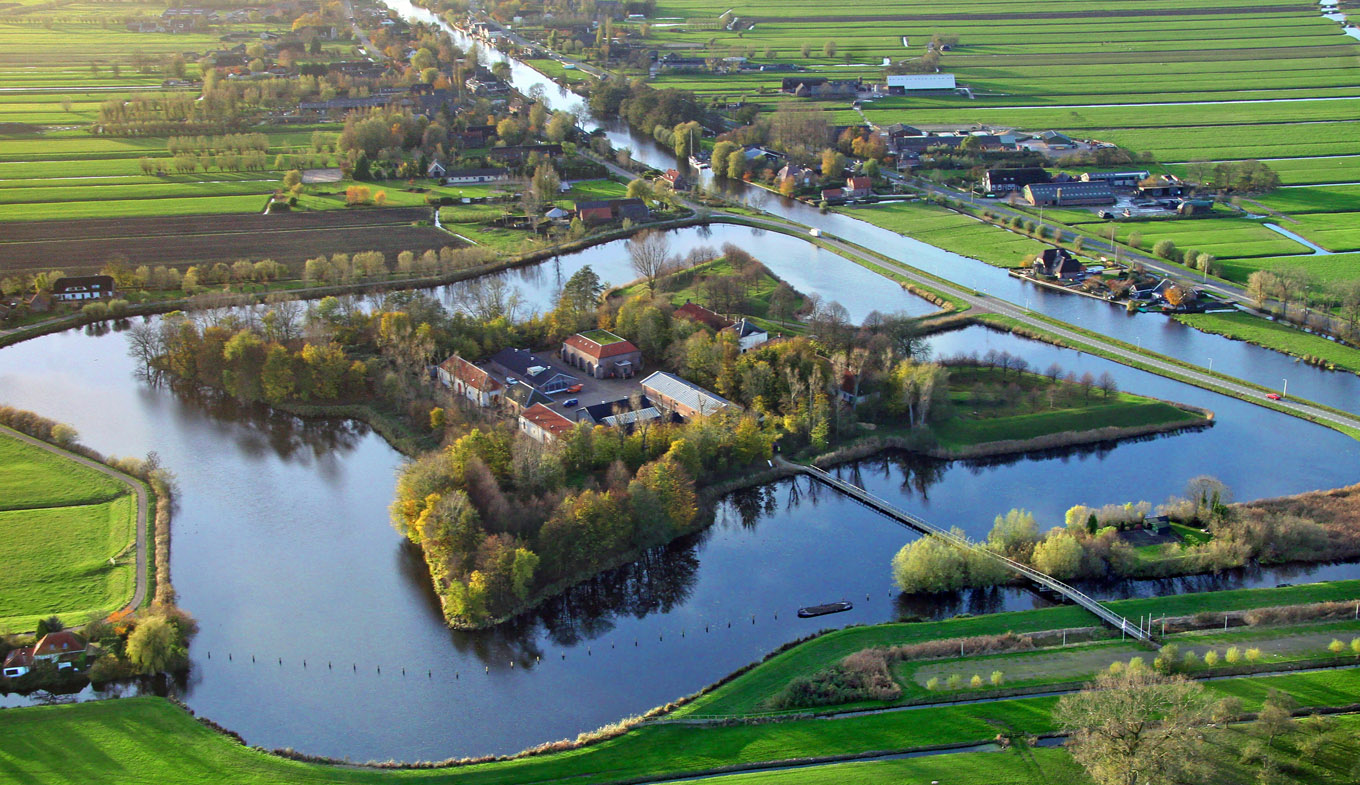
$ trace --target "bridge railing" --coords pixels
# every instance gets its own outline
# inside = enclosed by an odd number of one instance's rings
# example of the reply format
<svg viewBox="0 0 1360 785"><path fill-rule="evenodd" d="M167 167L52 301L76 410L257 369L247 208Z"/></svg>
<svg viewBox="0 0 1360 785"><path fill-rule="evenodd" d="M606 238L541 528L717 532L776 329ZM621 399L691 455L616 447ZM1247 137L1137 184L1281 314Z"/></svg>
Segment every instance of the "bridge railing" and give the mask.
<svg viewBox="0 0 1360 785"><path fill-rule="evenodd" d="M977 552L1000 562L1013 571L1068 598L1095 614L1104 621L1138 640L1151 643L1153 639L1149 632L1129 623L1127 619L1103 606L1100 602L1071 586L1029 566L992 551L916 516L901 510L864 489L842 480L815 466L805 466L807 473L871 506L909 526L929 535L938 537L966 551Z"/></svg>

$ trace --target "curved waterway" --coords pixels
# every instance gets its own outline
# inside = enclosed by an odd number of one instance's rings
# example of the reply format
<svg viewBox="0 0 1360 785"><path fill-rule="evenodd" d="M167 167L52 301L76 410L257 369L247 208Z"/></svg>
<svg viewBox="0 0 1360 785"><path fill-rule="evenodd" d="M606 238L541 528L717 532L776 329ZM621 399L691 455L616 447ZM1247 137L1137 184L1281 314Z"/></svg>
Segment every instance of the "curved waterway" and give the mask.
<svg viewBox="0 0 1360 785"><path fill-rule="evenodd" d="M138 379L119 332L71 331L0 350L0 400L74 424L91 447L114 454L158 453L179 479L171 567L181 602L202 624L183 697L193 710L243 734L249 743L355 759L428 759L503 752L578 733L687 694L790 640L826 626L1031 607L1040 602L1020 591L1001 590L935 597L899 598L890 586L888 561L914 534L806 479L787 480L733 494L720 506L714 527L581 587L513 625L482 633L451 632L443 626L421 562L386 522L399 456L365 427L343 422L304 422L264 410L181 396ZM1036 366L1055 361L1075 371L1114 372L1122 387L1215 408L1221 420L1213 429L1118 445L993 462L943 463L893 456L841 469L906 508L980 536L996 514L1014 506L1033 509L1050 525L1072 504L1164 499L1200 471L1217 474L1244 496L1274 495L1352 482L1360 465L1360 444L1302 421L1077 353L976 328L933 339L937 354L997 348L1024 354ZM1250 571L1159 585L1203 589L1357 575L1354 565L1292 571ZM855 601L854 611L818 621L794 618L797 606L842 598ZM1112 594L1152 592L1157 585L1109 586ZM1327 456L1325 461L1287 459L1299 454Z"/></svg>
<svg viewBox="0 0 1360 785"><path fill-rule="evenodd" d="M1093 299L1054 292L1009 277L1006 271L838 213L822 214L817 208L747 185L728 181L723 187L757 208L846 239L923 270L1070 323L1151 350L1276 389L1287 385L1294 395L1360 414L1360 376L1345 372L1326 371L1300 363L1288 355L1190 328L1159 314L1126 314L1123 309ZM577 112L586 124L601 124L616 148L630 148L635 159L662 170L678 166L700 181L710 181L711 171L693 171L649 136L635 133L617 122L601 123L591 119L582 99L522 62L478 42L485 62L504 61L511 65L511 83L524 94L537 87L550 107ZM409 0L382 0L391 8L409 20L438 24L465 48L475 41Z"/></svg>

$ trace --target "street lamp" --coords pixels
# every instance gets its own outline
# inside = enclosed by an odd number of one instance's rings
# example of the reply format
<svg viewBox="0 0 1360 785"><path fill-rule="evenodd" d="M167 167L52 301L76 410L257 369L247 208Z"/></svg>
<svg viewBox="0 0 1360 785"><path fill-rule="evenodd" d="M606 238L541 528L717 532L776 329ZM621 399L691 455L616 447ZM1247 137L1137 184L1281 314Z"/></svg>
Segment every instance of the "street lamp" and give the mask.
<svg viewBox="0 0 1360 785"><path fill-rule="evenodd" d="M1282 397L1287 397L1287 378L1283 379L1283 384Z"/></svg>

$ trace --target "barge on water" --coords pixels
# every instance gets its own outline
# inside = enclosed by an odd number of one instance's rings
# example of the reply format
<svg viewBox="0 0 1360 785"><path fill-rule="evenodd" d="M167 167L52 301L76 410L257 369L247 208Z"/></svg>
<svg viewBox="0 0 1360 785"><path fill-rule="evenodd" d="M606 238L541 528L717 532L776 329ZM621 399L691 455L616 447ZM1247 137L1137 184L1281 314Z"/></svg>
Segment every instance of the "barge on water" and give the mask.
<svg viewBox="0 0 1360 785"><path fill-rule="evenodd" d="M803 607L798 610L797 616L801 618L808 618L847 611L853 609L853 604L848 601L839 601L839 602Z"/></svg>

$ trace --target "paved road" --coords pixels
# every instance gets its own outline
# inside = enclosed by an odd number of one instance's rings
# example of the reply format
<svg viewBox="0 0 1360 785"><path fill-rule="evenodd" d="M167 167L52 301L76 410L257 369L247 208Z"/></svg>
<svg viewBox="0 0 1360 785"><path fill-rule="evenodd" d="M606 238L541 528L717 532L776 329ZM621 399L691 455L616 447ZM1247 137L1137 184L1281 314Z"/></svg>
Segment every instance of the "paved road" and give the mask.
<svg viewBox="0 0 1360 785"><path fill-rule="evenodd" d="M821 239L839 253L850 258L885 267L914 282L957 298L971 306L976 312L993 313L1009 317L1030 328L1054 335L1073 345L1085 344L1098 349L1124 364L1133 366L1144 365L1162 375L1187 379L1202 387L1228 391L1252 401L1261 401L1263 393L1257 388L1167 361L1143 352L1126 348L1101 336L1090 335L1036 317L1028 310L1009 302L927 276L903 264L866 254L856 247L834 236L823 234ZM1300 416L1360 431L1360 418L1327 410L1307 402L1294 399L1285 399L1272 403ZM744 216L730 216L776 229L788 230L788 223ZM716 218L727 214L715 212Z"/></svg>
<svg viewBox="0 0 1360 785"><path fill-rule="evenodd" d="M136 583L133 596L122 610L133 610L140 606L146 597L147 587L147 561L148 557L147 526L149 509L148 494L144 483L104 464L76 453L68 452L48 443L0 425L0 431L17 439L100 472L130 486L137 498L136 547Z"/></svg>

